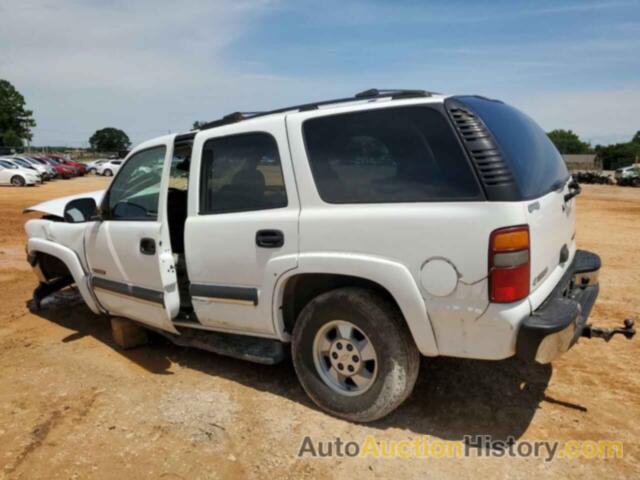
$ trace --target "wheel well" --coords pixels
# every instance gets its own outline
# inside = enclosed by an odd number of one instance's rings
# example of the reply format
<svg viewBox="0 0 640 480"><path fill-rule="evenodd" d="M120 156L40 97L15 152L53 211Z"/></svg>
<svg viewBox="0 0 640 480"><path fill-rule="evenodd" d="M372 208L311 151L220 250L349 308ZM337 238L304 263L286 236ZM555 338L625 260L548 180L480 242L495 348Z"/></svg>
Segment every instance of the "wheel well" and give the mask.
<svg viewBox="0 0 640 480"><path fill-rule="evenodd" d="M312 299L321 294L334 289L350 286L355 286L365 288L375 292L392 303L400 311L398 304L388 290L379 284L370 280L364 278L346 275L336 274L301 274L293 277L287 281L283 296L282 309L285 331L291 333L296 320L300 312Z"/></svg>
<svg viewBox="0 0 640 480"><path fill-rule="evenodd" d="M49 254L41 252L36 252L36 261L39 266L42 273L47 280L51 280L62 277L71 276L71 274L66 264L58 258Z"/></svg>

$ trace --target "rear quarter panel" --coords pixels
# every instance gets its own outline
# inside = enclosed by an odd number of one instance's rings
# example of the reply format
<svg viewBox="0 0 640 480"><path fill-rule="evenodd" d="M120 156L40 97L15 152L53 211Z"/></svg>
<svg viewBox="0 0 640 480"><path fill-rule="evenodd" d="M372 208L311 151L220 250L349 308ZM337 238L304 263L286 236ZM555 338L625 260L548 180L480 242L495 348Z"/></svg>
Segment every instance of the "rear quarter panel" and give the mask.
<svg viewBox="0 0 640 480"><path fill-rule="evenodd" d="M378 204L327 204L321 200L312 177L302 136L302 124L309 114L294 114L287 117L289 139L302 208L299 223L301 268L306 255L331 257L335 254L375 257L404 266L411 276L426 310L420 318L406 318L407 322L416 327L433 329L439 354L480 358L505 358L513 353L513 339L518 323L530 310L528 300L489 309L487 286L488 264L488 245L490 233L495 229L524 223L522 204L515 202L488 202L484 201ZM426 290L421 281L421 270L425 262L436 257L445 259L455 268L458 280L454 290L446 296L437 296ZM417 344L423 353L428 346ZM393 290L383 283L387 290Z"/></svg>

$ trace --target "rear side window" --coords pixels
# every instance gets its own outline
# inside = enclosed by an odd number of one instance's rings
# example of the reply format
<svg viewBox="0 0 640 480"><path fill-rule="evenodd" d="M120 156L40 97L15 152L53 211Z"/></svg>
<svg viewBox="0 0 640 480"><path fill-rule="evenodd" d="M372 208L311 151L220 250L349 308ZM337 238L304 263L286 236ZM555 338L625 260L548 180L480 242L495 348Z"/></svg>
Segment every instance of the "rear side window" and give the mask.
<svg viewBox="0 0 640 480"><path fill-rule="evenodd" d="M212 214L251 211L287 207L287 199L277 144L274 138L266 133L250 133L211 139L205 142L202 155L200 214Z"/></svg>
<svg viewBox="0 0 640 480"><path fill-rule="evenodd" d="M447 119L436 109L421 106L415 107L387 108L322 117L308 120L302 125L310 165L320 197L327 203L375 203L420 202L474 199L480 198L480 190L469 163Z"/></svg>
<svg viewBox="0 0 640 480"><path fill-rule="evenodd" d="M568 180L569 174L565 164L560 154L542 129L529 116L510 106L503 103L478 97L457 97L458 100L467 105L481 118L494 137L503 155L504 159L510 167L523 200L527 200L540 197L559 187Z"/></svg>

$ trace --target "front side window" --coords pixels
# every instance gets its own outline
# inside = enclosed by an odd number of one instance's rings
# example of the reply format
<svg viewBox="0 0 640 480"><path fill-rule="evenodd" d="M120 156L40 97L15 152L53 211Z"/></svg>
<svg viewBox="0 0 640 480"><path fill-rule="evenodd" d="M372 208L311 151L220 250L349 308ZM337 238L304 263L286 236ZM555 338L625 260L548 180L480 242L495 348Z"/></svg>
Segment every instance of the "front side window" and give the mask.
<svg viewBox="0 0 640 480"><path fill-rule="evenodd" d="M211 139L204 144L202 158L200 214L212 214L251 211L287 207L287 198L277 144L274 138L266 133L250 133Z"/></svg>
<svg viewBox="0 0 640 480"><path fill-rule="evenodd" d="M166 149L163 145L144 150L135 154L125 162L112 184L107 197L107 217L112 220L157 220L160 186Z"/></svg>
<svg viewBox="0 0 640 480"><path fill-rule="evenodd" d="M421 106L377 109L315 118L306 121L302 127L311 169L320 197L327 203L382 203L444 201L450 200L479 199L481 194L472 169L449 123L439 110Z"/></svg>

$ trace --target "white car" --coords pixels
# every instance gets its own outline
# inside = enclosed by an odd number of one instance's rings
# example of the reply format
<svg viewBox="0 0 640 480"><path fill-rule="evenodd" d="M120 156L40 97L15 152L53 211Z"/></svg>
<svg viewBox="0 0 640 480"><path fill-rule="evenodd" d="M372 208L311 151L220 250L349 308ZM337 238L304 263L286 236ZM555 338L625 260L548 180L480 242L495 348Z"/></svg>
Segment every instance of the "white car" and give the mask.
<svg viewBox="0 0 640 480"><path fill-rule="evenodd" d="M46 162L39 160L30 156L23 155L17 158L23 159L28 162L34 166L38 167L43 167L45 170L49 179L56 179L59 175L51 165Z"/></svg>
<svg viewBox="0 0 640 480"><path fill-rule="evenodd" d="M18 156L4 158L11 161L19 166L36 172L40 177L43 181L52 178L47 168L46 167L28 159L29 158Z"/></svg>
<svg viewBox="0 0 640 480"><path fill-rule="evenodd" d="M122 165L123 160L109 160L104 162L97 166L95 172L97 175L101 175L105 176L110 177L116 174Z"/></svg>
<svg viewBox="0 0 640 480"><path fill-rule="evenodd" d="M0 184L8 184L16 186L35 185L41 182L39 174L34 171L20 166L6 159L0 159Z"/></svg>
<svg viewBox="0 0 640 480"><path fill-rule="evenodd" d="M619 180L631 177L637 177L640 173L640 164L635 164L620 168L615 171L614 176L617 180Z"/></svg>
<svg viewBox="0 0 640 480"><path fill-rule="evenodd" d="M495 361L516 355L527 362L547 363L569 349L581 336L610 338L615 333L634 336L632 323L614 330L596 328L586 322L598 294L599 256L576 248L576 196L581 192L546 133L529 117L502 102L474 96L444 96L416 90L381 91L372 89L349 98L302 105L259 114L234 114L185 134L164 136L144 142L132 151L107 190L42 203L30 208L51 216L26 222L28 259L41 281L33 296L37 306L50 293L74 282L92 312L129 319L163 334L176 343L262 363L276 363L290 354L302 387L322 410L353 421L373 421L391 412L410 395L418 374L420 357L451 356Z"/></svg>
<svg viewBox="0 0 640 480"><path fill-rule="evenodd" d="M98 159L100 160L95 160L87 163L86 165L87 173L97 173L97 170L99 166L108 161L107 159Z"/></svg>

